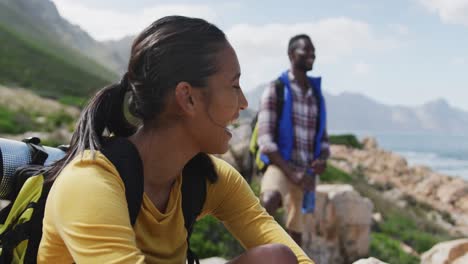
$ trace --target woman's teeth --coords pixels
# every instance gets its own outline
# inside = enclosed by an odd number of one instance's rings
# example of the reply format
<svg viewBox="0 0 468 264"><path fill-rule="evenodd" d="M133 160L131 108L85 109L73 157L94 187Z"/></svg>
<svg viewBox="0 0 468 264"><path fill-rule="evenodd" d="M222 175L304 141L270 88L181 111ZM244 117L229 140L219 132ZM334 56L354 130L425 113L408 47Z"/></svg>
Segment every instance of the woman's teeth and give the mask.
<svg viewBox="0 0 468 264"><path fill-rule="evenodd" d="M232 132L234 130L236 122L237 122L237 118L236 120L233 120L228 123L226 127L226 129L228 132Z"/></svg>

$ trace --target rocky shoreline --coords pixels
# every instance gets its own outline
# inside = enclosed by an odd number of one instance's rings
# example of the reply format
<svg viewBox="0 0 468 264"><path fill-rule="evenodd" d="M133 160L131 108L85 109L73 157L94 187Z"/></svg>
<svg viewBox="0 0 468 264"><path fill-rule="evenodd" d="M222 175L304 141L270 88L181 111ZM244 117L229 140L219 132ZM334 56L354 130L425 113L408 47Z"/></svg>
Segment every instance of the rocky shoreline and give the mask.
<svg viewBox="0 0 468 264"><path fill-rule="evenodd" d="M363 140L363 149L352 148L342 145L332 145L331 150L332 155L330 162L335 166L348 173L360 174L366 177L369 183L378 186L383 191L383 195L390 199L395 201L403 207L405 207L409 196L414 199L435 209L432 216L433 220L452 234L456 236L468 236L468 182L460 178L453 177L432 171L431 169L425 166L409 166L405 158L395 153L379 148L375 139L371 138L367 138Z"/></svg>

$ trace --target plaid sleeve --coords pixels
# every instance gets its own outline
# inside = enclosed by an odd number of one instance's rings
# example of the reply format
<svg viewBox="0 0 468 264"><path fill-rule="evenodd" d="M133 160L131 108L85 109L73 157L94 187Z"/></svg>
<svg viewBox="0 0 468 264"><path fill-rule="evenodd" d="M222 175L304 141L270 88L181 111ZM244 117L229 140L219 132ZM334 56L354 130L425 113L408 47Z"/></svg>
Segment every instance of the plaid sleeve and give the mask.
<svg viewBox="0 0 468 264"><path fill-rule="evenodd" d="M263 153L270 153L278 150L278 147L274 140L277 120L276 105L277 101L275 87L273 81L264 91L261 98L259 114L258 119L259 130L258 131L258 140L259 150Z"/></svg>

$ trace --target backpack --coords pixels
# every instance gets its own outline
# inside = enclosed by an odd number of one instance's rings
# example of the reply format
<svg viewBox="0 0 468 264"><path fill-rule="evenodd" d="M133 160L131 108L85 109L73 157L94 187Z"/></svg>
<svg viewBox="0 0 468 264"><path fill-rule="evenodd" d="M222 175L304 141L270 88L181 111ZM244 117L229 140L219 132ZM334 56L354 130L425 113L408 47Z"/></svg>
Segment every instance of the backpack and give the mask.
<svg viewBox="0 0 468 264"><path fill-rule="evenodd" d="M258 111L257 113L251 122L251 131L252 131L250 140L249 149L249 153L252 169L251 167L252 175L258 173L264 173L266 170L268 165L264 163L261 159L261 152L260 154L257 138L258 140ZM284 84L279 77L274 82L276 97L276 113L277 115L276 130L278 130L279 124L279 118L282 113L284 101Z"/></svg>
<svg viewBox="0 0 468 264"><path fill-rule="evenodd" d="M64 147L54 148L40 146L39 138L31 138L23 141L24 143L10 140L0 139L0 199L6 199L11 201L9 205L0 211L0 263L36 263L38 249L42 234L42 220L44 216L45 202L53 182L49 180L46 172L51 164L65 155ZM131 224L135 224L141 206L143 194L143 170L139 155L134 145L124 138L110 138L103 146L102 152L112 163L116 168L125 186L125 191ZM189 239L193 230L193 226L202 209L206 196L206 177L185 177L183 173L182 190L182 207L187 234L187 259L189 264L200 263L197 257L190 249Z"/></svg>

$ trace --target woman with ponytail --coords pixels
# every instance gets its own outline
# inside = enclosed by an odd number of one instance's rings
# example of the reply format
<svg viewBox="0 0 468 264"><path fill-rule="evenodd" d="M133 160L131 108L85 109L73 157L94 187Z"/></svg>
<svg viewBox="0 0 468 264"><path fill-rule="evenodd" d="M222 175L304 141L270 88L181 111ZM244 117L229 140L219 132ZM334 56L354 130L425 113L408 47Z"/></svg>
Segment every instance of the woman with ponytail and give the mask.
<svg viewBox="0 0 468 264"><path fill-rule="evenodd" d="M209 154L226 153L231 135L228 126L239 117L239 112L248 106L239 84L240 68L236 54L222 31L215 26L201 19L178 16L169 16L157 20L140 34L133 43L127 71L119 83L103 88L91 100L79 119L66 156L49 171L53 184L47 199L43 223L43 232L37 259L39 263L185 263L188 245L181 200L182 178L202 177L206 185L206 196L200 216L212 215L221 221L247 250L229 263L313 263L263 208L240 174L225 162ZM130 220L125 185L116 167L104 153L110 142L125 142L132 146L134 155L141 165L143 192L141 206L133 226ZM136 124L127 120L128 116L140 121Z"/></svg>

